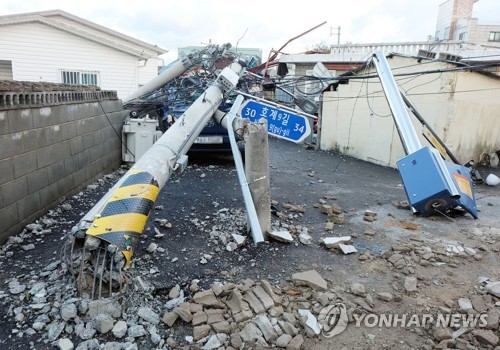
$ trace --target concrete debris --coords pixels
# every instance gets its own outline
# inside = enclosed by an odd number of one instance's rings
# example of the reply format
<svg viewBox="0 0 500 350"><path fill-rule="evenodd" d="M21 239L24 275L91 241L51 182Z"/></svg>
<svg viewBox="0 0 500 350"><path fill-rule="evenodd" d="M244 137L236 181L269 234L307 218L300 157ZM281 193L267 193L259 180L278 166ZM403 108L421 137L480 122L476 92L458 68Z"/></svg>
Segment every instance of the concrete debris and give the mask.
<svg viewBox="0 0 500 350"><path fill-rule="evenodd" d="M327 283L316 270L308 270L310 271L301 272L293 274L292 277L293 282L297 285L306 285L318 290L327 290Z"/></svg>
<svg viewBox="0 0 500 350"><path fill-rule="evenodd" d="M342 243L346 243L350 241L351 241L351 236L343 236L341 237L326 237L322 239L323 244L328 248L332 248L339 247L339 244Z"/></svg>
<svg viewBox="0 0 500 350"><path fill-rule="evenodd" d="M313 239L309 234L305 233L300 233L298 238L301 243L305 245L311 245L313 243Z"/></svg>
<svg viewBox="0 0 500 350"><path fill-rule="evenodd" d="M489 330L475 329L472 333L474 337L478 340L478 342L484 345L494 347L499 344L499 338L493 331Z"/></svg>
<svg viewBox="0 0 500 350"><path fill-rule="evenodd" d="M406 277L404 283L404 287L407 292L413 292L417 291L417 279L414 277Z"/></svg>
<svg viewBox="0 0 500 350"><path fill-rule="evenodd" d="M490 282L486 284L485 288L488 293L500 298L500 281L496 281L494 282Z"/></svg>
<svg viewBox="0 0 500 350"><path fill-rule="evenodd" d="M170 300L179 298L180 294L180 287L181 286L177 285L171 289L168 296Z"/></svg>
<svg viewBox="0 0 500 350"><path fill-rule="evenodd" d="M283 203L283 208L288 209L290 212L305 213L305 209L303 206L288 204L290 203L285 203L284 205Z"/></svg>
<svg viewBox="0 0 500 350"><path fill-rule="evenodd" d="M137 312L137 315L144 320L152 324L156 325L159 323L160 319L159 315L153 311L153 310L148 307L140 307Z"/></svg>
<svg viewBox="0 0 500 350"><path fill-rule="evenodd" d="M500 283L488 277L480 278L472 290L463 292L462 297L442 301L443 305L435 304L427 291L435 286L443 286L464 264L475 263L480 255L489 263L491 253L499 252L496 237L488 234L486 228L478 226L479 243L465 238L457 243L433 245L426 235L413 235L406 241L393 242L391 250L380 253L371 248L376 234L383 238L392 227L380 229L378 225L367 231L358 227L338 232L349 232L352 236L318 238L324 247L340 249L345 255L357 250L349 242L358 236L361 244L368 242L369 251L363 251L363 268L349 279L338 283L328 283L317 271L331 271L333 267L305 260L302 266L311 263L311 270L293 274L291 280L278 287L266 280L236 280L242 266L231 266L220 276L213 272L219 262L217 253L225 253L226 246L237 252L234 256L240 264L255 267L260 262L246 242L246 215L242 212L232 211L214 204L216 224L206 217L196 218L197 211L193 209L186 220L211 236L207 251L196 253L195 261L205 261L208 265L200 266L200 275L214 279L185 279L174 275L169 286L155 291L155 286L146 279L150 271L159 271L160 267L144 267L140 258L134 267L133 297L120 304L115 298L90 300L87 295L77 296L64 277L65 261L53 259L40 265L40 272L31 267L26 274L7 278L0 292L0 299L9 308L6 317L13 322L12 337L40 336L40 344L29 345L34 348L50 346L66 350L116 350L149 348L168 349L245 349L273 348L300 349L304 347L304 336L318 342L322 323L321 310L336 303L343 303L351 322L355 313L379 313L400 306L401 301L407 299L420 310L433 314L440 313L445 315L457 312L466 316L484 315L487 325L466 327L414 328L415 336L427 337L423 348L492 349L499 345ZM304 207L284 205L290 212L273 225L274 231L267 236L274 240L288 243L312 240L311 228L293 224L291 218L298 218ZM160 247L156 239L164 237L158 228L150 227L148 234L155 242L144 241L145 260L165 259L167 263L176 261L179 268L183 267L184 251L175 252ZM0 263L18 253L29 255L35 247L26 236L9 237L7 243L0 248ZM327 231L346 222L343 209L327 202L332 198L324 198L317 207L328 217ZM41 239L48 225L58 227L50 219L26 226L25 234ZM389 274L389 286L372 285L367 277L371 272ZM278 262L286 265L284 250L291 248L270 243L264 248L276 253ZM100 241L91 237L85 243L88 250L98 250ZM353 347L366 347L366 339L353 339ZM163 231L169 221L165 219L155 219ZM365 210L364 216L377 219L377 213ZM369 347L379 339L368 334ZM339 259L359 261L348 255ZM422 273L426 269L432 269L432 274ZM267 277L268 271L263 268L262 275Z"/></svg>
<svg viewBox="0 0 500 350"><path fill-rule="evenodd" d="M379 292L378 294L377 292L377 297L381 300L389 302L393 300L394 298L392 294L391 293L383 292Z"/></svg>
<svg viewBox="0 0 500 350"><path fill-rule="evenodd" d="M200 292L196 293L193 297L194 302L195 302L204 306L221 307L223 307L222 306L221 302L217 299L213 291L210 289L211 290L207 290Z"/></svg>
<svg viewBox="0 0 500 350"><path fill-rule="evenodd" d="M57 345L60 350L72 350L74 349L74 345L72 341L70 339L66 338L63 338L58 340Z"/></svg>
<svg viewBox="0 0 500 350"><path fill-rule="evenodd" d="M146 249L146 251L150 253L154 253L157 249L158 248L158 244L154 243L150 243L150 244Z"/></svg>
<svg viewBox="0 0 500 350"><path fill-rule="evenodd" d="M105 314L110 316L116 319L121 316L121 305L116 302L112 300L106 299L100 300L94 300L89 303L87 315L91 318L95 317L99 314Z"/></svg>
<svg viewBox="0 0 500 350"><path fill-rule="evenodd" d="M223 345L223 341L222 343L218 336L219 335L212 335L209 339L204 345L201 349L206 350L210 350L217 349Z"/></svg>
<svg viewBox="0 0 500 350"><path fill-rule="evenodd" d="M266 309L265 308L252 291L247 291L244 295L243 299L254 313L259 314L263 313Z"/></svg>
<svg viewBox="0 0 500 350"><path fill-rule="evenodd" d="M273 300L267 293L261 285L258 285L253 288L253 292L262 304L266 310L274 306L274 302Z"/></svg>
<svg viewBox="0 0 500 350"><path fill-rule="evenodd" d="M360 283L353 283L351 286L351 293L355 295L364 297L366 295L366 291L364 285Z"/></svg>
<svg viewBox="0 0 500 350"><path fill-rule="evenodd" d="M300 309L299 308L298 313L301 317L301 322L306 329L306 333L310 335L312 331L312 334L319 335L321 331L321 326L318 322L316 318L309 310Z"/></svg>
<svg viewBox="0 0 500 350"><path fill-rule="evenodd" d="M128 327L126 322L122 320L121 320L117 322L112 329L112 334L117 338L122 338L127 332Z"/></svg>
<svg viewBox="0 0 500 350"><path fill-rule="evenodd" d="M127 333L129 337L131 337L135 338L144 336L148 333L147 332L143 325L134 325L130 327L129 326Z"/></svg>
<svg viewBox="0 0 500 350"><path fill-rule="evenodd" d="M344 254L349 254L357 252L356 248L352 245L346 245L341 243L340 242L339 247Z"/></svg>
<svg viewBox="0 0 500 350"><path fill-rule="evenodd" d="M93 319L92 320L93 328L98 331L98 332L103 334L108 332L112 330L114 326L114 321L111 317L111 316L103 314L99 314Z"/></svg>
<svg viewBox="0 0 500 350"><path fill-rule="evenodd" d="M300 334L298 334L290 341L286 349L289 350L300 350L304 341L304 339L302 335Z"/></svg>
<svg viewBox="0 0 500 350"><path fill-rule="evenodd" d="M237 246L240 247L244 245L246 241L246 237L239 234L232 234L232 237Z"/></svg>
<svg viewBox="0 0 500 350"><path fill-rule="evenodd" d="M290 231L272 231L268 233L268 237L274 240L279 242L290 243L294 241L294 240L292 236L289 232Z"/></svg>
<svg viewBox="0 0 500 350"><path fill-rule="evenodd" d="M252 320L262 333L264 337L267 342L271 342L278 338L278 334L275 331L271 323L267 317L268 316L262 315L258 315Z"/></svg>
<svg viewBox="0 0 500 350"><path fill-rule="evenodd" d="M458 301L459 309L467 312L472 310L473 308L472 302L471 302L469 298L459 298Z"/></svg>
<svg viewBox="0 0 500 350"><path fill-rule="evenodd" d="M292 339L292 336L288 334L283 334L277 338L275 343L277 347L282 348L286 348Z"/></svg>

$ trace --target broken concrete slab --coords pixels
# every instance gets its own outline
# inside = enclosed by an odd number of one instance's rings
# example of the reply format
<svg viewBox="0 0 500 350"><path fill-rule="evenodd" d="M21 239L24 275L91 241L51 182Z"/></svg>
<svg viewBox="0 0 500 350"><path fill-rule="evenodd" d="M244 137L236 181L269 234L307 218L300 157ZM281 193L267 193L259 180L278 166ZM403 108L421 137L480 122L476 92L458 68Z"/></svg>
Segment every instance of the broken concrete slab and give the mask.
<svg viewBox="0 0 500 350"><path fill-rule="evenodd" d="M356 283L356 282L351 285L351 293L355 295L362 296L362 297L366 296L366 291L364 285L360 283Z"/></svg>
<svg viewBox="0 0 500 350"><path fill-rule="evenodd" d="M497 282L489 282L485 287L486 291L491 294L499 298L500 298L500 281L495 281Z"/></svg>
<svg viewBox="0 0 500 350"><path fill-rule="evenodd" d="M196 293L193 297L194 302L205 306L216 307L223 307L222 303L218 300L213 291L213 290L209 289L201 292Z"/></svg>
<svg viewBox="0 0 500 350"><path fill-rule="evenodd" d="M211 327L208 325L199 325L201 326L197 326L193 327L193 340L196 341L197 341L209 335L211 331Z"/></svg>
<svg viewBox="0 0 500 350"><path fill-rule="evenodd" d="M305 309L299 309L298 312L301 317L300 319L303 326L309 336L319 335L321 331L321 326L318 322L316 318L309 310Z"/></svg>
<svg viewBox="0 0 500 350"><path fill-rule="evenodd" d="M344 236L340 237L326 237L322 239L322 243L328 248L332 248L337 247L341 243L346 243L350 241L351 241L351 236Z"/></svg>
<svg viewBox="0 0 500 350"><path fill-rule="evenodd" d="M300 350L304 341L304 339L302 335L300 334L298 334L290 341L286 349L289 350Z"/></svg>
<svg viewBox="0 0 500 350"><path fill-rule="evenodd" d="M417 291L417 281L416 277L406 277L404 283L404 287L407 292L412 292Z"/></svg>
<svg viewBox="0 0 500 350"><path fill-rule="evenodd" d="M392 294L387 292L378 292L377 295L377 297L381 300L389 302L393 300L393 298L394 298Z"/></svg>
<svg viewBox="0 0 500 350"><path fill-rule="evenodd" d="M262 337L262 333L259 329L254 323L250 322L241 330L239 334L241 338L244 342L250 342L258 338L258 337Z"/></svg>
<svg viewBox="0 0 500 350"><path fill-rule="evenodd" d="M265 291L273 300L275 304L281 304L282 302L282 298L275 293L272 286L271 285L267 280L261 280L261 285L262 287Z"/></svg>
<svg viewBox="0 0 500 350"><path fill-rule="evenodd" d="M262 286L258 285L257 285L252 290L255 295L259 300L265 308L266 310L274 306L274 302L273 300L267 293Z"/></svg>
<svg viewBox="0 0 500 350"><path fill-rule="evenodd" d="M206 323L208 319L208 317L206 313L202 311L199 311L192 315L192 320L191 322L193 326L195 326Z"/></svg>
<svg viewBox="0 0 500 350"><path fill-rule="evenodd" d="M208 324L211 324L220 322L224 321L224 311L221 309L206 309L205 312L208 318L207 321Z"/></svg>
<svg viewBox="0 0 500 350"><path fill-rule="evenodd" d="M242 311L243 310L248 310L249 306L245 301L244 303L243 297L241 293L238 289L233 289L230 294L228 299L225 302L228 307L233 315L238 313Z"/></svg>
<svg viewBox="0 0 500 350"><path fill-rule="evenodd" d="M273 231L268 233L269 238L279 242L290 243L294 241L292 236L291 235L288 231Z"/></svg>
<svg viewBox="0 0 500 350"><path fill-rule="evenodd" d="M239 247L241 247L246 241L246 237L238 234L232 234L232 237L234 241L237 245Z"/></svg>
<svg viewBox="0 0 500 350"><path fill-rule="evenodd" d="M248 305L254 313L259 314L263 313L266 310L262 304L251 290L249 290L244 294L243 299Z"/></svg>
<svg viewBox="0 0 500 350"><path fill-rule="evenodd" d="M479 343L489 346L494 347L499 344L500 339L499 338L493 331L489 330L475 329L472 333Z"/></svg>
<svg viewBox="0 0 500 350"><path fill-rule="evenodd" d="M467 311L469 311L473 309L473 306L471 300L468 298L459 298L458 301L459 306L460 310Z"/></svg>
<svg viewBox="0 0 500 350"><path fill-rule="evenodd" d="M170 327L172 327L175 322L179 316L177 313L171 312L165 312L164 316L162 317L162 321Z"/></svg>
<svg viewBox="0 0 500 350"><path fill-rule="evenodd" d="M357 249L352 245L347 245L340 243L339 242L339 247L343 253L347 255L347 254L356 253L357 251Z"/></svg>
<svg viewBox="0 0 500 350"><path fill-rule="evenodd" d="M297 285L304 285L312 287L313 289L322 290L322 291L327 290L327 283L316 270L310 270L293 274L292 277L293 282Z"/></svg>
<svg viewBox="0 0 500 350"><path fill-rule="evenodd" d="M255 323L262 333L264 337L267 342L271 342L278 338L278 334L275 331L270 321L266 315L259 315L253 319L254 324Z"/></svg>

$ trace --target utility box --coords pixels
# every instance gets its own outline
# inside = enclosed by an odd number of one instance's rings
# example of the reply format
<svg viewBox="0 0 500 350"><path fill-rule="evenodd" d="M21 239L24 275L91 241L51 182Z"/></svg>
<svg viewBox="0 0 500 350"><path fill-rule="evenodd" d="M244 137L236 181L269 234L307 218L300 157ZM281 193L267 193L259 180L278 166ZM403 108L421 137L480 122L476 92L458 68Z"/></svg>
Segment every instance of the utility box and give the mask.
<svg viewBox="0 0 500 350"><path fill-rule="evenodd" d="M129 118L125 123L122 130L122 158L124 162L137 162L140 158L157 140L162 135L161 131L157 130L158 121L155 119L144 118L138 119Z"/></svg>
<svg viewBox="0 0 500 350"><path fill-rule="evenodd" d="M408 199L411 205L417 213L426 216L433 214L437 211L443 213L449 209L459 206L469 213L476 219L478 218L478 212L475 203L475 197L473 191L473 186L469 174L470 170L463 166L447 162L441 159L439 152L435 148L424 147L419 150L403 158L397 162L399 171L407 194Z"/></svg>

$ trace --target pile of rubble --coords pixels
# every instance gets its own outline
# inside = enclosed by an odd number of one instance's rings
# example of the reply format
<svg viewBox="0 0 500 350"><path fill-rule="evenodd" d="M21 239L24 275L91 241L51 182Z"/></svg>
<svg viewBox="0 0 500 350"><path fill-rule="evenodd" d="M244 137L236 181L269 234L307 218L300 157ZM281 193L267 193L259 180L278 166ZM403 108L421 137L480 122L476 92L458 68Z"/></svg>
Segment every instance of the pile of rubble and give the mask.
<svg viewBox="0 0 500 350"><path fill-rule="evenodd" d="M39 340L66 350L75 348L80 350L91 349L101 349L176 348L184 346L191 349L217 349L223 346L227 349L260 348L271 346L290 349L300 349L305 336L318 336L317 328L308 326L307 317L300 318L299 309L320 309L335 299L335 294L317 291L327 291L326 282L314 271L293 275L294 283L307 287L297 287L287 293L273 286L266 280L255 282L248 279L239 284L231 283L213 283L210 289L192 293L199 288L194 280L189 291L184 292L179 286L173 287L166 302L155 296L154 288L142 278L138 277L131 282L135 289L123 303L118 303L115 298L92 300L87 296L77 297L74 281L67 277L65 265L58 260L46 266L39 274L32 274L28 280L23 281L13 278L8 281L8 292L2 292L2 301L10 303L9 314L17 326L14 336L18 337L40 335ZM192 327L192 333L176 341L177 328ZM184 295L189 293L193 295L189 298Z"/></svg>

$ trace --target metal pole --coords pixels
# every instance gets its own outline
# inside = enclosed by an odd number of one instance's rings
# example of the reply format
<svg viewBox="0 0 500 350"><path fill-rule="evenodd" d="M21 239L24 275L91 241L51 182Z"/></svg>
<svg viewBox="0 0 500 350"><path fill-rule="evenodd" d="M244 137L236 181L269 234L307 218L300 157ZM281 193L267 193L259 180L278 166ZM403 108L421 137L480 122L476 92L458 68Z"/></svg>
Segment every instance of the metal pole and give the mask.
<svg viewBox="0 0 500 350"><path fill-rule="evenodd" d="M417 119L434 137L439 144L439 145L445 152L449 157L455 164L461 164L457 158L455 157L451 151L439 137L435 132L427 123L421 114L417 111L415 107L411 102L405 95L405 94L401 92L401 95L405 103L410 109ZM435 144L433 146L437 148Z"/></svg>
<svg viewBox="0 0 500 350"><path fill-rule="evenodd" d="M377 52L374 56L373 61L375 65L391 111L406 154L408 155L413 153L422 148L420 141L411 121L406 107L401 97L400 92L395 82L385 56L382 52Z"/></svg>
<svg viewBox="0 0 500 350"><path fill-rule="evenodd" d="M240 152L234 135L233 122L236 117L236 114L244 100L242 95L238 95L230 111L227 115L227 121L228 133L230 140L233 156L237 170L238 177L241 187L247 213L249 220L250 228L254 243L259 243L264 241L264 238L253 200L245 174L244 167Z"/></svg>

